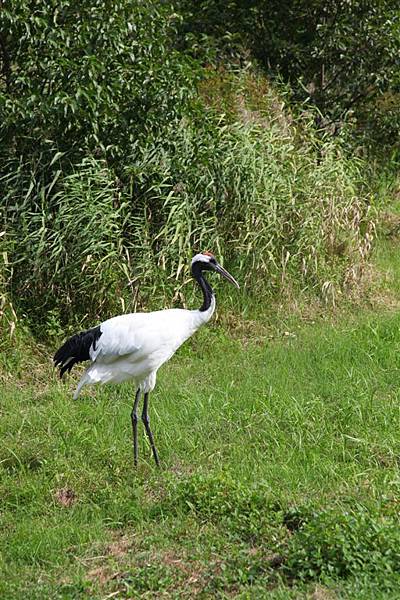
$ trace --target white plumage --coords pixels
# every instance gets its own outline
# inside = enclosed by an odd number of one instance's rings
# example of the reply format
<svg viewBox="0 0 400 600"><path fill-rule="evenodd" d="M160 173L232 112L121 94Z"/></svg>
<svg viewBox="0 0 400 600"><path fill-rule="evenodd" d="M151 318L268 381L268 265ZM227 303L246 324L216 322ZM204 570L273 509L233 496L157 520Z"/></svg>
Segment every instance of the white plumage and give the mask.
<svg viewBox="0 0 400 600"><path fill-rule="evenodd" d="M239 287L236 281L224 268L219 265L212 254L205 252L195 256L192 261L192 274L203 291L203 304L199 310L169 309L145 313L134 313L113 317L94 328L75 335L68 339L54 355L54 364L60 368L60 376L71 370L74 364L86 360L91 362L79 382L74 395L75 400L85 385L100 383L120 383L127 380L133 380L137 391L131 416L132 420L135 464L137 464L137 409L140 393L144 393L144 404L142 416L151 445L156 463L160 464L149 424L148 409L148 395L154 389L157 371L199 327L209 321L215 311L215 297L211 287L203 275L203 271L214 271L219 273L229 281Z"/></svg>
<svg viewBox="0 0 400 600"><path fill-rule="evenodd" d="M208 311L176 309L170 309L146 313L133 313L114 317L104 322L100 326L101 335L94 350L92 343L89 352L92 363L87 369L80 381L73 397L77 398L83 386L98 383L120 383L127 380L133 380L136 386L144 393L150 392L154 389L156 381L156 374L160 366L171 358L176 351L199 327L210 319L215 309L214 297Z"/></svg>

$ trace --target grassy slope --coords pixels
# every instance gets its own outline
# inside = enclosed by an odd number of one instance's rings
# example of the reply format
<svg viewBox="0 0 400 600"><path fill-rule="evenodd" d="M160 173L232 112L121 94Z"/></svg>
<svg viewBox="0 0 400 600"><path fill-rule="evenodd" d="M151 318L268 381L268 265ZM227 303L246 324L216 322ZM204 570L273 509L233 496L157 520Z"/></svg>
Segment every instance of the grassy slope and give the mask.
<svg viewBox="0 0 400 600"><path fill-rule="evenodd" d="M4 376L1 385L0 501L2 546L0 598L204 597L279 598L393 598L399 582L390 558L391 538L376 559L378 571L367 561L371 548L363 548L364 533L357 528L365 513L371 516L371 527L377 529L394 523L400 485L398 470L400 413L399 404L400 373L398 363L400 316L381 307L378 311L347 311L333 319L319 317L313 321L280 315L279 319L256 325L251 335L242 336L212 325L200 332L161 370L151 406L155 435L164 469L157 473L143 435L139 471L132 468L129 416L133 391L129 385L89 391L78 402L71 401L72 380L65 386L56 381L45 350L24 360L22 344L17 345L3 372L17 370L17 379ZM299 557L298 547L308 542L300 526L309 514L322 512L335 524L345 513L355 518L350 545L337 534L333 541L312 520L310 532L312 540L307 556L327 547L345 548L348 563L354 560L353 572L338 576L308 574ZM395 243L387 240L376 255L377 266L386 273L379 293L394 305L399 298L400 263Z"/></svg>

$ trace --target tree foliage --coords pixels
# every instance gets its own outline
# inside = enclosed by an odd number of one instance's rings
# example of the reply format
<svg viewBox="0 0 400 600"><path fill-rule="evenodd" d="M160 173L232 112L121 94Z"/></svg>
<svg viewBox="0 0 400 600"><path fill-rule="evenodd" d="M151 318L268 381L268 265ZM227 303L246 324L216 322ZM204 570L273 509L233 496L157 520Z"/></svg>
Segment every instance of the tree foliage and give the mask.
<svg viewBox="0 0 400 600"><path fill-rule="evenodd" d="M143 303L160 302L165 293L181 304L187 297L187 266L194 251L211 246L235 271L251 292L268 294L297 284L334 299L335 290L357 278L360 260L367 256L373 230L369 213L370 196L361 183L362 161L345 157L339 143L317 137L310 116L294 116L281 95L256 73L227 63L226 68L205 68L195 51L194 33L188 46L194 16L187 17L188 5L174 7L167 2L128 0L113 2L10 0L0 13L0 47L2 79L0 85L0 184L3 188L1 222L2 248L9 258L6 281L13 305L38 323L90 316L93 320ZM240 8L244 33L256 13L257 2L247 14L242 4L228 3L226 17L235 4ZM224 11L213 16L223 25Z"/></svg>
<svg viewBox="0 0 400 600"><path fill-rule="evenodd" d="M400 126L400 111L394 110L399 106L400 80L399 56L400 52L400 2L396 0L339 0L335 2L300 0L293 2L260 0L220 2L182 0L182 8L185 14L182 32L189 46L193 47L193 39L202 40L213 39L212 46L225 56L228 52L239 54L243 49L250 50L268 74L278 75L291 84L296 99L314 104L322 115L319 124L340 124L346 119L355 120L363 128L375 129L375 133L390 143L397 142L398 136L391 139L386 114L389 109L392 123L392 134L398 133Z"/></svg>
<svg viewBox="0 0 400 600"><path fill-rule="evenodd" d="M116 160L129 154L142 137L149 135L163 123L180 118L193 85L193 72L188 73L187 60L172 50L175 16L165 6L153 1L144 3L132 0L80 2L76 0L49 1L44 3L37 0L12 0L0 13L0 34L2 52L4 85L0 95L0 136L8 148L12 147L17 157L50 151L54 156L54 148L68 153L70 161L83 156L88 151L111 160Z"/></svg>

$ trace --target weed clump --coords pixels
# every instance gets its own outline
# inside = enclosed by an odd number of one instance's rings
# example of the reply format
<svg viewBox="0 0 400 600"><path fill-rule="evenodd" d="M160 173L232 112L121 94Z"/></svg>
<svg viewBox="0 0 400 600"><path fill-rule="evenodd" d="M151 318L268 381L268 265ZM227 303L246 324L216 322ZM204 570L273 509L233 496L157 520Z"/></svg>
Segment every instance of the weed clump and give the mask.
<svg viewBox="0 0 400 600"><path fill-rule="evenodd" d="M244 483L235 480L227 474L222 474L207 476L199 474L177 482L173 482L170 491L169 506L174 511L190 512L203 522L210 522L223 527L226 533L234 537L239 537L243 540L254 541L269 535L271 528L279 523L280 506L279 502L271 502L268 496L268 487L261 484L249 488Z"/></svg>
<svg viewBox="0 0 400 600"><path fill-rule="evenodd" d="M400 535L397 518L392 515L384 515L361 508L341 513L337 510L328 510L319 512L307 520L289 540L287 547L283 570L286 576L291 579L310 580L318 580L323 577L338 579L346 579L363 574L372 577L384 577L400 571Z"/></svg>
<svg viewBox="0 0 400 600"><path fill-rule="evenodd" d="M172 486L170 500L173 511L190 512L203 523L211 523L229 539L239 541L243 544L256 544L257 549L253 557L244 552L245 559L239 559L243 573L253 581L259 577L268 578L272 581L278 576L290 582L316 582L328 580L351 580L360 576L392 579L393 575L400 572L400 535L397 516L391 511L366 508L362 506L340 509L326 509L308 504L288 507L282 502L272 502L267 486L259 484L250 488L225 474L211 476L197 475L177 482Z"/></svg>

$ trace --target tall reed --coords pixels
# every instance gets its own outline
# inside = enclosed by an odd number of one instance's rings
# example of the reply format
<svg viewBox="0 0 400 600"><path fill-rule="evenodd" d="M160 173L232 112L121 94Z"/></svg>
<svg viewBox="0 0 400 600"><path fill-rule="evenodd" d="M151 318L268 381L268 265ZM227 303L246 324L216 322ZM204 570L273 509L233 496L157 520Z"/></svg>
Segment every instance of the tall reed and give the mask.
<svg viewBox="0 0 400 600"><path fill-rule="evenodd" d="M255 110L248 98L240 97L240 111L225 116L204 105L177 121L164 125L134 146L124 164L115 165L90 155L78 164L59 166L57 151L45 178L40 162L12 165L2 182L6 190L4 227L13 243L12 257L13 271L9 287L13 301L39 323L54 313L62 323L77 318L103 318L117 311L133 309L139 305L156 306L167 303L185 304L191 293L188 265L193 252L208 248L230 267L244 284L248 294L256 294L261 299L295 284L334 300L337 290L357 279L374 235L370 208L372 200L363 183L363 173L366 167L362 160L344 155L338 142L318 139L308 116L295 118L276 106L276 94L260 109Z"/></svg>

